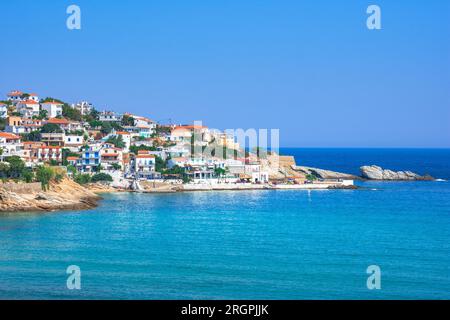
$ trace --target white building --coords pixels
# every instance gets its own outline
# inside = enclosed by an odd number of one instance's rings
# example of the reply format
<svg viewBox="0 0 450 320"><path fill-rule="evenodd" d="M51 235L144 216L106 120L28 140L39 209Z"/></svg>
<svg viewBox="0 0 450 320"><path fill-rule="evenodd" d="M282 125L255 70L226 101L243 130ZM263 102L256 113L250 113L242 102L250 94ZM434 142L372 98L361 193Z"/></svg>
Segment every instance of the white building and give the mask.
<svg viewBox="0 0 450 320"><path fill-rule="evenodd" d="M170 136L168 136L168 140L172 142L176 142L189 141L191 140L192 134L191 130L181 127L175 127L171 132Z"/></svg>
<svg viewBox="0 0 450 320"><path fill-rule="evenodd" d="M139 151L138 155L134 157L133 169L136 179L152 179L160 177L160 173L155 171L156 159L155 155L149 154L144 151Z"/></svg>
<svg viewBox="0 0 450 320"><path fill-rule="evenodd" d="M93 104L86 101L82 101L75 104L72 104L71 107L79 111L82 115L86 115L90 113L93 109Z"/></svg>
<svg viewBox="0 0 450 320"><path fill-rule="evenodd" d="M33 93L31 93L30 95L29 93L28 99L32 100L39 103L39 98L37 94Z"/></svg>
<svg viewBox="0 0 450 320"><path fill-rule="evenodd" d="M23 92L17 90L13 90L7 94L7 100L12 102L15 103L22 101L22 98Z"/></svg>
<svg viewBox="0 0 450 320"><path fill-rule="evenodd" d="M47 111L47 117L52 118L59 117L57 116L62 116L62 108L63 104L62 103L54 102L46 102L41 104L42 109Z"/></svg>
<svg viewBox="0 0 450 320"><path fill-rule="evenodd" d="M267 183L269 180L269 176L268 172L264 171L261 170L261 165L257 162L250 162L252 163L245 164L245 174L249 175L251 178L251 182L256 183Z"/></svg>
<svg viewBox="0 0 450 320"><path fill-rule="evenodd" d="M2 149L3 150L2 157L7 156L14 156L12 155L22 156L23 154L23 145L21 142L20 137L14 134L4 132L0 132L0 149Z"/></svg>
<svg viewBox="0 0 450 320"><path fill-rule="evenodd" d="M40 107L39 103L33 100L30 99L18 102L16 109L22 116L27 117L37 116L39 115Z"/></svg>
<svg viewBox="0 0 450 320"><path fill-rule="evenodd" d="M124 166L123 163L123 150L120 148L118 148L113 145L108 143L104 143L100 151L101 161L103 170L114 170L114 165L119 165L122 170Z"/></svg>
<svg viewBox="0 0 450 320"><path fill-rule="evenodd" d="M0 103L0 118L7 118L8 114L8 109L7 105Z"/></svg>
<svg viewBox="0 0 450 320"><path fill-rule="evenodd" d="M59 163L63 162L62 161L62 154L61 147L59 146L43 146L38 149L38 161L41 162L48 162L52 160L56 161Z"/></svg>
<svg viewBox="0 0 450 320"><path fill-rule="evenodd" d="M119 115L118 113L111 111L103 111L99 113L99 121L105 122L104 121L116 122L120 122L122 119L122 115Z"/></svg>
<svg viewBox="0 0 450 320"><path fill-rule="evenodd" d="M70 149L72 150L70 151L78 151L78 150L84 143L84 138L83 136L73 135L65 135L64 138L64 146Z"/></svg>
<svg viewBox="0 0 450 320"><path fill-rule="evenodd" d="M31 100L36 102L39 103L39 98L37 94L32 93L30 94L22 92L18 90L13 90L7 94L7 100L13 102L14 104L27 100Z"/></svg>

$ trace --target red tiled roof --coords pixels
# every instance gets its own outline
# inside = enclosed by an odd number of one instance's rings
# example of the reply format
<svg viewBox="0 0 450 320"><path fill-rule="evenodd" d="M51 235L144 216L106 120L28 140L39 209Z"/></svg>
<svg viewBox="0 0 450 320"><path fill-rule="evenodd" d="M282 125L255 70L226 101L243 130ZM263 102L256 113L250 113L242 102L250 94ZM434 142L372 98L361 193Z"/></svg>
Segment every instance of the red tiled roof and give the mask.
<svg viewBox="0 0 450 320"><path fill-rule="evenodd" d="M37 104L39 103L33 100L29 99L27 100L25 100L20 103L23 104L34 104L32 105Z"/></svg>
<svg viewBox="0 0 450 320"><path fill-rule="evenodd" d="M77 160L79 159L79 157L73 156L68 156L67 159L68 161Z"/></svg>
<svg viewBox="0 0 450 320"><path fill-rule="evenodd" d="M9 97L17 96L21 96L23 93L20 91L15 90L13 91L12 91L9 93L8 94Z"/></svg>
<svg viewBox="0 0 450 320"><path fill-rule="evenodd" d="M20 138L20 137L14 134L9 133L5 132L0 132L0 137L3 138L9 139L12 140L19 140Z"/></svg>
<svg viewBox="0 0 450 320"><path fill-rule="evenodd" d="M60 124L69 124L69 121L65 120L67 119L50 118L47 122L47 123Z"/></svg>
<svg viewBox="0 0 450 320"><path fill-rule="evenodd" d="M155 158L155 155L151 155L147 154L148 155L139 154L141 155L137 155L136 158Z"/></svg>
<svg viewBox="0 0 450 320"><path fill-rule="evenodd" d="M204 129L208 128L206 126L196 125L182 125L175 128L183 128L191 130L194 129Z"/></svg>

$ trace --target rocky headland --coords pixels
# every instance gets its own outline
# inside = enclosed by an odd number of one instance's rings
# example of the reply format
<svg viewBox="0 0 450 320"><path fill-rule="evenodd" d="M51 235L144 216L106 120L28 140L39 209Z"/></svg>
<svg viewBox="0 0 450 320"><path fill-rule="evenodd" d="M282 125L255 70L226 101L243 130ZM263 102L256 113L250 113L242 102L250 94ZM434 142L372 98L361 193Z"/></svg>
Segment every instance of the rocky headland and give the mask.
<svg viewBox="0 0 450 320"><path fill-rule="evenodd" d="M334 179L355 180L362 180L362 178L358 176L346 173L337 172L329 170L303 166L292 166L292 169L297 172L301 173L306 176L307 175L312 175L318 178L323 179Z"/></svg>
<svg viewBox="0 0 450 320"><path fill-rule="evenodd" d="M60 210L77 210L88 209L96 207L101 197L89 190L69 179L65 178L59 182L51 182L47 191L42 190L40 183L18 183L12 182L4 183L0 183L0 212L40 212Z"/></svg>

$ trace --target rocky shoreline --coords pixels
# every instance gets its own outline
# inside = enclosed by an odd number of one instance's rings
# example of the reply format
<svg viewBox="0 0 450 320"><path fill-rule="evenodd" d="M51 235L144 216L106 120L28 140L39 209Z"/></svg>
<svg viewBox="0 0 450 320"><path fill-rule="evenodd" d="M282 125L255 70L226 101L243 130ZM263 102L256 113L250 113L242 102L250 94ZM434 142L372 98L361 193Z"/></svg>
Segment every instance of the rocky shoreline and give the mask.
<svg viewBox="0 0 450 320"><path fill-rule="evenodd" d="M168 193L192 191L250 190L303 190L326 189L355 189L359 187L352 185L339 185L330 181L354 180L395 181L432 181L436 179L428 175L419 175L410 171L392 171L373 165L360 167L361 176L321 169L301 166L291 166L293 171L306 175L312 175L323 181L306 184L224 184L203 184L174 185L168 183L142 182L143 188L139 191L113 187L107 184L99 183L93 183L82 186L67 178L59 182L51 182L48 191L43 191L39 183L17 183L13 182L0 184L0 212L44 212L64 210L82 210L95 208L102 198L99 194L104 193L127 192L158 193Z"/></svg>
<svg viewBox="0 0 450 320"><path fill-rule="evenodd" d="M10 184L0 184L0 212L45 212L65 210L82 210L94 208L98 205L98 201L102 199L99 195L85 188L69 179L65 178L60 182L51 182L48 191L42 191L38 183L27 184L23 183L17 183L17 187Z"/></svg>

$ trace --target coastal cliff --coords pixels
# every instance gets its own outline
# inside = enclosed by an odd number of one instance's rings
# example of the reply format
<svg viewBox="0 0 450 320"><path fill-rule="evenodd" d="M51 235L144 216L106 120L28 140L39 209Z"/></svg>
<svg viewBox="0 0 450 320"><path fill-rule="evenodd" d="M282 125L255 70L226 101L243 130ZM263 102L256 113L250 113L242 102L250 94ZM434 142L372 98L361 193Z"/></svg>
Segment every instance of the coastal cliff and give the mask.
<svg viewBox="0 0 450 320"><path fill-rule="evenodd" d="M0 212L23 212L28 211L33 212L61 210L77 210L95 208L101 197L83 187L69 179L66 178L59 182L51 182L48 191L42 191L39 183L32 183L28 184L20 183L6 183L0 184Z"/></svg>
<svg viewBox="0 0 450 320"><path fill-rule="evenodd" d="M382 180L391 181L431 181L436 179L428 175L423 176L410 171L395 171L384 169L380 167L375 165L365 166L360 167L361 175L364 179L373 180L377 180L384 181Z"/></svg>

